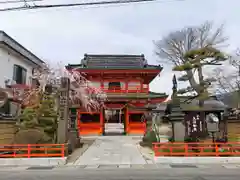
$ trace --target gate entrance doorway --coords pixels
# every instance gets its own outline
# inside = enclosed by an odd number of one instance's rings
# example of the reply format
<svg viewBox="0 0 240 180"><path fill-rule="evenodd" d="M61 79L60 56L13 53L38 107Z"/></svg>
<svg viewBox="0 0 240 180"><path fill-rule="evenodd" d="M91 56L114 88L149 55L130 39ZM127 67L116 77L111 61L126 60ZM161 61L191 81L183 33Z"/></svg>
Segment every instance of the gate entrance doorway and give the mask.
<svg viewBox="0 0 240 180"><path fill-rule="evenodd" d="M121 109L105 109L104 112L104 134L107 135L121 135L125 134L125 114L123 110Z"/></svg>

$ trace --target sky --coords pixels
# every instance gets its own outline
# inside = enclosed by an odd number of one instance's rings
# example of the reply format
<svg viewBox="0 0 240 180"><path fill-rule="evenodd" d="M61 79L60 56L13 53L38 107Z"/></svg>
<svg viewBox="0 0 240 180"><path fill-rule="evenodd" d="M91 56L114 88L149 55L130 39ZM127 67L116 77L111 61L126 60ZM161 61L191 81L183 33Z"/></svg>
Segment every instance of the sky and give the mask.
<svg viewBox="0 0 240 180"><path fill-rule="evenodd" d="M0 28L40 58L47 62L61 62L64 64L69 64L79 63L85 53L100 54L144 54L149 64L159 64L158 58L154 53L155 48L153 42L162 38L169 33L180 29L187 26L198 25L208 20L214 21L216 25L224 23L226 36L229 36L230 49L235 49L240 46L240 38L239 34L240 24L239 18L240 14L239 8L240 4L239 0L162 0L154 2L137 4L119 5L100 7L82 7L54 9L45 9L24 11L4 12L0 12ZM150 85L151 91L171 93L173 72L170 64L165 65L160 77L156 77ZM53 3L82 2L81 0L48 0L43 2ZM0 1L0 8L5 8L6 5L1 4L1 0Z"/></svg>

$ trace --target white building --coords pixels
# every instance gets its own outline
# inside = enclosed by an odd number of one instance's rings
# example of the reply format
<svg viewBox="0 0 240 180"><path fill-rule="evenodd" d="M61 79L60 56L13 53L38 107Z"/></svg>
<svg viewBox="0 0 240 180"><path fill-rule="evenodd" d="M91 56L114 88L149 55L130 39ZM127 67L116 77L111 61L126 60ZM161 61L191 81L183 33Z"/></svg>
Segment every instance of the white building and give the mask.
<svg viewBox="0 0 240 180"><path fill-rule="evenodd" d="M30 85L33 71L36 68L41 68L44 62L24 47L15 40L8 35L3 31L0 31L0 87L4 87L7 82L9 85L14 84L23 84Z"/></svg>

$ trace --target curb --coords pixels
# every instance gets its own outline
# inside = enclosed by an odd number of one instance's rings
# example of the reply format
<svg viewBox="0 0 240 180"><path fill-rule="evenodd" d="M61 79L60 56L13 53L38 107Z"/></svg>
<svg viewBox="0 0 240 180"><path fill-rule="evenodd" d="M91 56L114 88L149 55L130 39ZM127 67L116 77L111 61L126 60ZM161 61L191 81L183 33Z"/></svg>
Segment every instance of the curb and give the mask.
<svg viewBox="0 0 240 180"><path fill-rule="evenodd" d="M0 158L0 167L3 166L55 166L62 165L66 164L66 161L67 157L61 158L63 157L58 157L60 158Z"/></svg>
<svg viewBox="0 0 240 180"><path fill-rule="evenodd" d="M154 161L155 163L166 164L240 164L240 157L154 157Z"/></svg>

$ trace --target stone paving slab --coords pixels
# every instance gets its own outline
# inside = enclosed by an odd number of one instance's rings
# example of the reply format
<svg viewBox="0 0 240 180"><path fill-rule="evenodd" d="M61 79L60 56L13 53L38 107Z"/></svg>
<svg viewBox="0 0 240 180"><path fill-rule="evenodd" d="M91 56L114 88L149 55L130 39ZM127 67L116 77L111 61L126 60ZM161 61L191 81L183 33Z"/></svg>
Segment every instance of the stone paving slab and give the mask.
<svg viewBox="0 0 240 180"><path fill-rule="evenodd" d="M137 146L139 143L139 139L135 137L135 138L131 136L99 136L92 145L88 148L86 152L75 161L74 165L94 165L99 164L103 165L116 164L145 164L147 163L140 152Z"/></svg>

